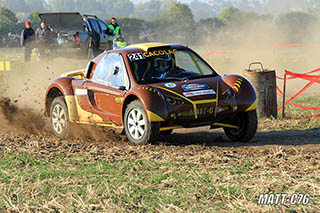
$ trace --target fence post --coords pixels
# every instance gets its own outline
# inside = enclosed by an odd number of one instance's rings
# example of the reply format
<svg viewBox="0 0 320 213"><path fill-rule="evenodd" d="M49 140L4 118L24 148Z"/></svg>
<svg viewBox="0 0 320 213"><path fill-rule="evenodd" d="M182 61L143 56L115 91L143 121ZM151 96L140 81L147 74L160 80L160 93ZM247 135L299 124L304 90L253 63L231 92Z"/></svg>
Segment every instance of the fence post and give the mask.
<svg viewBox="0 0 320 213"><path fill-rule="evenodd" d="M287 74L287 70L285 70L284 76L283 91L283 101L282 105L283 103L282 107L283 105L282 112L282 117L284 120L285 116L285 104L286 100L285 102L286 98L286 86Z"/></svg>

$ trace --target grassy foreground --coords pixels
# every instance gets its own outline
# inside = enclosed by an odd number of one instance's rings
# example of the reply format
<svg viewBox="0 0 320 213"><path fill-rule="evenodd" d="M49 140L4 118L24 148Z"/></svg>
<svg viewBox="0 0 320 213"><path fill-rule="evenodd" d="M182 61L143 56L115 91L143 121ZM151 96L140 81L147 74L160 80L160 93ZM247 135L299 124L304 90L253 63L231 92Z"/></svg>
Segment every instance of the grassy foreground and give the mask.
<svg viewBox="0 0 320 213"><path fill-rule="evenodd" d="M282 110L278 111L278 119L260 119L259 122L260 131L283 130L297 130L316 129L320 127L320 119L314 116L320 115L320 110L312 110L300 109L296 107L289 103L285 109L285 113L286 119L282 119ZM292 102L303 106L310 107L320 107L320 96L300 96ZM282 105L282 101L279 96L278 101L278 107ZM305 119L309 117L314 117L309 119ZM291 97L289 96L287 100Z"/></svg>
<svg viewBox="0 0 320 213"><path fill-rule="evenodd" d="M319 146L289 147L237 147L207 147L199 145L191 145L186 147L161 145L134 146L126 142L119 142L107 144L99 143L89 143L79 140L71 140L65 141L49 137L43 138L39 136L25 136L23 141L20 136L12 134L0 139L0 211L55 211L72 212L102 211L169 212L198 211L202 212L231 211L235 212L250 211L261 211L259 212L294 210L305 212L319 212L320 205ZM272 193L307 193L311 196L309 205L272 205L262 206L257 204L260 193Z"/></svg>

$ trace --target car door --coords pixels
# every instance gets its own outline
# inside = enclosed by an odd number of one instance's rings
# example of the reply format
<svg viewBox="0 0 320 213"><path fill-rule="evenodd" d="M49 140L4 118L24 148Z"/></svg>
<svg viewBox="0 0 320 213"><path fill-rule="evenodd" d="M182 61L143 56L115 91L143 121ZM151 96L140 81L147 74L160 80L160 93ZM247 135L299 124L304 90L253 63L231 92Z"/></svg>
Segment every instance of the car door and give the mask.
<svg viewBox="0 0 320 213"><path fill-rule="evenodd" d="M113 123L121 123L122 118L122 111L121 106L123 98L125 95L128 88L129 90L129 82L127 72L122 56L118 53L109 53L103 57L97 66L93 75L92 79L86 82L85 86L88 91L88 94L92 111L101 117L107 122L109 121Z"/></svg>
<svg viewBox="0 0 320 213"><path fill-rule="evenodd" d="M95 19L90 18L90 19L87 20L89 24L89 28L91 31L90 35L91 34L92 34L94 42L97 46L99 48L100 48L99 46L101 38L100 37L101 32L100 27L98 23Z"/></svg>
<svg viewBox="0 0 320 213"><path fill-rule="evenodd" d="M100 48L103 49L108 49L108 40L109 36L104 32L106 31L108 27L105 23L100 20L97 20L97 21L99 24L101 30L100 39Z"/></svg>

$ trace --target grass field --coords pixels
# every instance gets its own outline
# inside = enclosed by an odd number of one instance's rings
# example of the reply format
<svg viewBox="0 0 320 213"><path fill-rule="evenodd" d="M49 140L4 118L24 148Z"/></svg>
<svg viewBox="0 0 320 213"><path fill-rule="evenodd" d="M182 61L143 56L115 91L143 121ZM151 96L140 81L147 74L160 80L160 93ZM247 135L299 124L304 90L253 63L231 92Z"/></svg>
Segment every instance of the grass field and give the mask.
<svg viewBox="0 0 320 213"><path fill-rule="evenodd" d="M289 119L273 119L260 119L258 134L251 144L228 142L222 131L201 129L198 133L177 131L170 137L162 137L159 142L153 145L136 146L128 143L126 137L105 129L93 129L84 127L79 133L88 131L87 134L65 140L54 137L48 128L48 120L42 117L44 91L48 83L64 72L84 67L88 61L58 58L45 63L37 62L26 64L22 62L22 52L0 51L0 59L12 60L14 70L6 77L7 81L0 95L10 97L18 109L10 115L4 115L0 101L0 212L50 212L167 212L320 212L320 130L320 119L294 119L320 114L318 110L300 110L289 104L286 110ZM308 205L291 205L288 201L283 205L257 205L260 193L286 193L290 196L295 193L310 193L310 201ZM212 65L216 65L220 74L230 73L223 68L230 70L234 67L240 67L238 74L244 69L244 65L256 59L252 53L241 58L236 55L212 55L208 60ZM292 61L300 68L316 68L316 62L312 60L304 60L305 56L295 48L285 53L283 49L277 53L278 60L282 62L273 66L284 67ZM320 106L320 99L315 86L312 92L298 98L295 103L307 106ZM294 91L301 86L288 85ZM274 59L267 58L272 66ZM208 50L200 50L203 56ZM34 125L38 120L42 121Z"/></svg>
<svg viewBox="0 0 320 213"><path fill-rule="evenodd" d="M240 212L245 211L280 211L289 210L303 212L316 212L320 210L319 203L320 177L318 173L319 169L319 148L309 147L268 147L262 148L242 147L238 148L208 147L200 145L191 145L186 147L159 145L133 146L125 142L103 144L78 140L63 141L41 136L26 136L25 140L11 140L1 139L0 170L0 209L4 211L11 210L19 211L30 210L52 211L57 210L66 212L75 211L132 211L139 212L148 211L172 212L199 211L203 212L224 211ZM306 193L311 195L309 205L297 205L261 206L257 205L259 193Z"/></svg>

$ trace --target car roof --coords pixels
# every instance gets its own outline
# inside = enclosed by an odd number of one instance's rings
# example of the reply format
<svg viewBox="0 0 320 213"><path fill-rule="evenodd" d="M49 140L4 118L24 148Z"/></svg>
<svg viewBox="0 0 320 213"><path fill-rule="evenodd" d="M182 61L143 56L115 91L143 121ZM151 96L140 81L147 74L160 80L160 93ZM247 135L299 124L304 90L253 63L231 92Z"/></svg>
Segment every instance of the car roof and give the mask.
<svg viewBox="0 0 320 213"><path fill-rule="evenodd" d="M181 48L186 48L186 46L181 44L169 44L163 43L151 42L149 43L145 43L133 44L128 46L124 48L123 49L123 50L136 49L142 50L146 52L150 49L157 48L165 47L176 48L180 47Z"/></svg>
<svg viewBox="0 0 320 213"><path fill-rule="evenodd" d="M142 43L138 44L133 44L126 47L127 48L134 48L141 49L145 51L148 51L149 48L160 47L165 47L169 46L169 44L159 43Z"/></svg>
<svg viewBox="0 0 320 213"><path fill-rule="evenodd" d="M92 60L95 63L99 63L99 62L106 54L111 53L120 53L129 54L135 52L142 51L146 52L150 49L156 48L167 47L173 48L176 49L184 49L189 48L185 45L181 44L169 44L152 42L148 43L144 43L134 44L128 46L124 48L114 49L116 50L103 51L105 52L99 55L99 56Z"/></svg>

